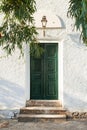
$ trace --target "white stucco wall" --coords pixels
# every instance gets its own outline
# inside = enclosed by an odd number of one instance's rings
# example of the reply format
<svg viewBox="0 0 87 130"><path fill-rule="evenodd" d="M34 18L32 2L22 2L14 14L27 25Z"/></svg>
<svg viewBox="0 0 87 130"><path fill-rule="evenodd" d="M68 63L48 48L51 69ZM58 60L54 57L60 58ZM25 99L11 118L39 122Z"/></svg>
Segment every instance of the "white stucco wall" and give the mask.
<svg viewBox="0 0 87 130"><path fill-rule="evenodd" d="M14 111L14 112L19 110L20 108L21 107L25 105L25 99L26 101L25 92L25 60L20 58L19 60L19 54L18 50L11 56L7 57L6 55L7 54L3 52L1 48L0 50L0 111L1 115L8 117L12 116L13 114L13 112L11 113L10 111Z"/></svg>
<svg viewBox="0 0 87 130"><path fill-rule="evenodd" d="M64 64L64 84L63 82L64 88L64 103L65 107L70 109L72 111L76 111L74 110L81 111L87 111L87 59L86 61L87 55L87 47L84 47L86 46L80 43L79 42L79 35L77 34L71 34L69 37L69 39L67 39L66 44L64 42L64 52L63 50L64 54L63 58Z"/></svg>
<svg viewBox="0 0 87 130"><path fill-rule="evenodd" d="M48 11L48 10L54 13L60 17L61 21L61 22L66 28L64 31L64 32L61 37L61 38L63 41L63 66L63 103L64 107L71 111L87 111L87 65L87 47L84 46L86 45L81 44L79 37L79 33L74 31L73 30L73 22L71 19L67 18L68 0L54 0L56 1L50 0L37 0L37 10L41 10L43 9ZM0 109L18 109L23 106L25 105L26 95L26 85L29 83L25 83L26 80L25 67L29 67L25 65L25 61L26 62L24 58L20 59L19 58L18 51L15 52L12 56L6 57L1 57L6 54L4 54L1 49L0 52Z"/></svg>

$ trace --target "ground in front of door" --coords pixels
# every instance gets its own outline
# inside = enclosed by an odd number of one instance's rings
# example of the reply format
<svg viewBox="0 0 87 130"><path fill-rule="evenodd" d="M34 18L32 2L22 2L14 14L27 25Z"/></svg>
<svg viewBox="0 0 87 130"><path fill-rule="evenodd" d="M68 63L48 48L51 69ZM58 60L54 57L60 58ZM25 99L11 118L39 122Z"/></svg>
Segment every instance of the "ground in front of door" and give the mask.
<svg viewBox="0 0 87 130"><path fill-rule="evenodd" d="M0 126L2 125L3 128L0 128L0 130L87 130L87 120L77 120L71 121L73 120L69 121L65 121L54 123L56 122L28 122L26 123L22 122L18 122L17 120L0 120ZM2 124L3 122L3 126Z"/></svg>

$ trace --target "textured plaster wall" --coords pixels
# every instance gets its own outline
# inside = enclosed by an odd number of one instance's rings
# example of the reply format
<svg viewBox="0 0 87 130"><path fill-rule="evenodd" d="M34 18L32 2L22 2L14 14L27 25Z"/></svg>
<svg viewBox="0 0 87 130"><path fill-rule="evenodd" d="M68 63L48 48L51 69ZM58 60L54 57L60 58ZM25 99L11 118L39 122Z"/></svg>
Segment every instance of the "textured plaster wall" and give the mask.
<svg viewBox="0 0 87 130"><path fill-rule="evenodd" d="M13 116L13 112L12 112L9 110L18 111L19 108L25 105L25 63L24 59L19 59L19 53L17 49L16 52L11 56L7 57L6 55L7 54L3 52L1 48L0 51L0 111L1 115L8 117Z"/></svg>
<svg viewBox="0 0 87 130"><path fill-rule="evenodd" d="M79 33L74 31L73 30L73 26L74 20L67 18L68 0L54 0L56 1L51 0L45 1L47 0L38 0L37 2L37 6L39 10L41 9L48 10L46 11L50 10L61 18L62 23L64 23L66 28L65 31L65 32L62 37L63 37L64 42L63 43L63 103L66 108L71 111L87 111L87 47L81 43Z"/></svg>
<svg viewBox="0 0 87 130"><path fill-rule="evenodd" d="M83 44L79 43L79 39L78 34L71 34L69 37L69 39L67 39L66 44L64 42L64 54L63 58L64 64L64 103L66 107L67 108L68 108L72 111L76 110L81 111L87 111L87 46L86 48Z"/></svg>

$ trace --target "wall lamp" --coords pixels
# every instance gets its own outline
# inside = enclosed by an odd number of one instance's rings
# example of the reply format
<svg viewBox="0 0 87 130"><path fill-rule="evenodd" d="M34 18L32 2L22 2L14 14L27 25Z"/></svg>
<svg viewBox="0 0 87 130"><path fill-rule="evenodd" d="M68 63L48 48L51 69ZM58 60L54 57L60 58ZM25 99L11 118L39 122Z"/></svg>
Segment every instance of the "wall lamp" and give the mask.
<svg viewBox="0 0 87 130"><path fill-rule="evenodd" d="M44 38L45 36L45 31L47 23L47 21L46 16L43 16L41 22L42 22L43 34Z"/></svg>

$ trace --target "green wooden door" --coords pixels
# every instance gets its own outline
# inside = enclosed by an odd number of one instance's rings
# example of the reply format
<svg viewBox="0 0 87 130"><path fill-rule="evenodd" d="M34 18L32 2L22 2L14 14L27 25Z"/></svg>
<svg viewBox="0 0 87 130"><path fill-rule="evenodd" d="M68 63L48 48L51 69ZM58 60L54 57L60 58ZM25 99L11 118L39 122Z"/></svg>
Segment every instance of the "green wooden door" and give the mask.
<svg viewBox="0 0 87 130"><path fill-rule="evenodd" d="M44 51L43 55L39 58L37 58L31 57L31 66L30 64L31 70L30 68L31 74L31 91L30 93L31 99L45 99L43 100L50 99L48 100L58 99L58 44L54 43L52 44L41 44L44 49Z"/></svg>

